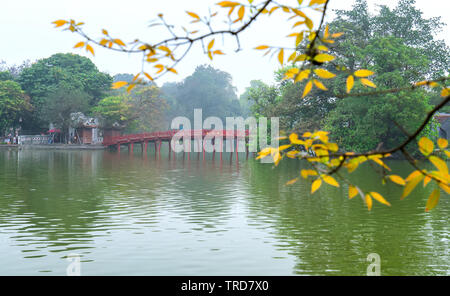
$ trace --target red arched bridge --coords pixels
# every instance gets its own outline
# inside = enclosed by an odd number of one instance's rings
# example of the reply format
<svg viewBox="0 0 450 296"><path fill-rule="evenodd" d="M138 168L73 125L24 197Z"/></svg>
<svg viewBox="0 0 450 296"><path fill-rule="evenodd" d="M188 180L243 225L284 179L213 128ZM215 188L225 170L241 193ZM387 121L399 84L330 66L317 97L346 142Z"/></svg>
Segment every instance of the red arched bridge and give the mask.
<svg viewBox="0 0 450 296"><path fill-rule="evenodd" d="M222 153L224 150L224 140L228 140L233 139L233 141L229 141L229 147L228 151L231 153L235 152L236 160L238 160L238 149L239 141L244 140L246 144L248 143L249 133L248 129L244 131L232 130L204 130L175 130L152 132L148 133L132 134L116 136L110 136L104 137L103 146L114 147L120 152L121 146L124 145L128 146L128 150L131 154L134 148L134 144L140 144L143 153L147 153L148 144L153 142L155 149L155 156L157 152L160 156L161 147L163 142L167 142L169 149L169 156L176 153L172 148L170 143L173 137L177 134L177 138L189 138L194 141L194 145L197 144L197 152L202 151L204 160L205 158L205 145L202 144L207 136L212 141L213 147L213 158L214 160L216 149L215 140L220 139L218 152L220 153L220 158L222 161ZM248 145L245 146L246 157L248 160ZM186 151L189 160L190 156L190 152ZM235 143L236 147L231 146Z"/></svg>

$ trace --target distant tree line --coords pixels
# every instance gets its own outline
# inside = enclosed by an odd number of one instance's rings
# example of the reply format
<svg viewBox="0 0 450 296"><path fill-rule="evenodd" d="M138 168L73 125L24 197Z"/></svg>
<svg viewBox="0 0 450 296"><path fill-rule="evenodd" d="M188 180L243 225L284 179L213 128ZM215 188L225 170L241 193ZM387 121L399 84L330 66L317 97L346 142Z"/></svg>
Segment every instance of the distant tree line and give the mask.
<svg viewBox="0 0 450 296"><path fill-rule="evenodd" d="M146 83L139 85L129 92L111 89L111 84L115 81L132 81L134 76L126 73L118 74L112 77L108 74L100 72L90 59L74 54L65 54L59 53L33 63L27 62L19 66L7 66L5 62L0 62L0 135L6 135L18 129L23 133L32 134L47 132L51 123L67 135L69 127L76 127L70 115L79 112L86 115L99 118L102 127L120 129L124 133L133 133L169 129L171 117L178 116L193 117L193 108L202 108L205 116L216 116L223 117L240 115L240 105L229 74L207 66L199 66L192 75L178 83L166 83L161 89L155 83Z"/></svg>

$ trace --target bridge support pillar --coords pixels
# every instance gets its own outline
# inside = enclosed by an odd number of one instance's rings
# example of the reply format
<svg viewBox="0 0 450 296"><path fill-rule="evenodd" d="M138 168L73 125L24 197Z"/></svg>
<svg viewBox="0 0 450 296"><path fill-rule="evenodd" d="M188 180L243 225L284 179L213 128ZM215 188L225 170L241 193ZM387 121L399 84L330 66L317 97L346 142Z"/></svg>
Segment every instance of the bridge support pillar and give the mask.
<svg viewBox="0 0 450 296"><path fill-rule="evenodd" d="M248 140L248 139L245 140L246 152L246 160L248 160L249 153Z"/></svg>
<svg viewBox="0 0 450 296"><path fill-rule="evenodd" d="M215 138L212 138L213 152L212 158L214 162L215 159L215 153L216 149L215 144Z"/></svg>
<svg viewBox="0 0 450 296"><path fill-rule="evenodd" d="M128 146L129 148L129 152L130 154L133 153L134 145L134 143L132 142L128 144L130 145Z"/></svg>
<svg viewBox="0 0 450 296"><path fill-rule="evenodd" d="M220 142L220 146L221 144L220 149L220 161L224 160L223 159L222 152L223 154L223 137L221 137Z"/></svg>
<svg viewBox="0 0 450 296"><path fill-rule="evenodd" d="M203 136L202 139L202 149L203 157L203 161L205 161L205 144Z"/></svg>
<svg viewBox="0 0 450 296"><path fill-rule="evenodd" d="M236 139L236 146L235 153L236 157L236 161L237 163L239 159L238 158L238 150L239 140L237 136Z"/></svg>
<svg viewBox="0 0 450 296"><path fill-rule="evenodd" d="M161 158L161 150L162 140L159 140L158 143L158 157Z"/></svg>
<svg viewBox="0 0 450 296"><path fill-rule="evenodd" d="M168 153L169 159L170 161L172 152L170 140L168 142L168 147L169 155Z"/></svg>

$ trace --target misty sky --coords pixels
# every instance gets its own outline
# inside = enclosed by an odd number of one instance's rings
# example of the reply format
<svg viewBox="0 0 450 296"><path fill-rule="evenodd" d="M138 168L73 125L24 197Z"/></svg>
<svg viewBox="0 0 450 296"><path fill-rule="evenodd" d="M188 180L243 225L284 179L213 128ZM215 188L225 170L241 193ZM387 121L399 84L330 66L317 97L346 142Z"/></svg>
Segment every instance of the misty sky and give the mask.
<svg viewBox="0 0 450 296"><path fill-rule="evenodd" d="M94 37L100 37L100 29L105 28L114 36L119 37L126 42L137 38L150 41L161 40L165 33L158 28L148 28L150 20L155 19L157 14L162 12L170 23L195 28L190 22L191 18L186 14L186 10L207 14L209 7L213 8L218 1L204 0L187 1L175 0L158 1L148 0L35 0L20 0L10 1L2 0L0 11L0 59L9 64L19 64L26 60L34 61L59 52L70 52L89 57L99 69L112 75L119 73L138 73L141 68L140 56L136 56L113 52L95 47L96 53L95 58L83 50L73 49L74 44L83 40L78 35L56 29L51 22L55 20L72 18L86 23L85 30ZM217 39L215 48L224 50L226 56L217 56L212 63L203 53L199 45L195 47L181 64L176 67L179 74L168 74L156 83L160 85L168 81L179 81L192 73L198 64L209 64L231 74L239 95L243 92L251 80L260 79L267 83L273 82L273 73L279 66L276 57L262 57L262 53L251 49L260 44L281 45L291 45L285 37L291 31L283 19L270 18L252 25L240 38L242 51L235 53L236 45L233 39ZM440 16L444 22L450 25L450 0L417 0L417 5L426 17ZM352 0L331 0L330 9L349 9L355 1ZM375 12L376 4L385 4L393 8L398 1L390 0L368 0L371 9ZM448 45L450 40L449 25L437 36L441 39L446 39ZM331 19L333 15L332 10L326 19Z"/></svg>

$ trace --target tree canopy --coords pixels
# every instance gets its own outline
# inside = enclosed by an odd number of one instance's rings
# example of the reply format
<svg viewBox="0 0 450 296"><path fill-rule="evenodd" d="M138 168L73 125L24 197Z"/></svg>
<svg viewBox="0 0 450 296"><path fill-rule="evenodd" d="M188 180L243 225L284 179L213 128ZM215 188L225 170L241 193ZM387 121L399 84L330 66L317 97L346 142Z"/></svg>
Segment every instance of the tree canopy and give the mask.
<svg viewBox="0 0 450 296"><path fill-rule="evenodd" d="M27 111L31 111L32 107L29 101L29 97L25 95L24 91L21 89L19 84L15 82L10 80L0 81L0 136L8 132L7 128L12 128L19 127L20 123L21 115Z"/></svg>
<svg viewBox="0 0 450 296"><path fill-rule="evenodd" d="M170 83L162 86L162 91L171 104L170 117L181 116L185 116L193 120L193 110L201 107L203 119L210 116L216 116L223 119L228 116L233 116L240 115L240 107L235 88L233 87L230 74L216 69L210 66L198 66L195 70L193 74L189 76L180 83Z"/></svg>

